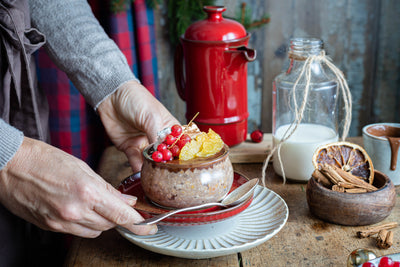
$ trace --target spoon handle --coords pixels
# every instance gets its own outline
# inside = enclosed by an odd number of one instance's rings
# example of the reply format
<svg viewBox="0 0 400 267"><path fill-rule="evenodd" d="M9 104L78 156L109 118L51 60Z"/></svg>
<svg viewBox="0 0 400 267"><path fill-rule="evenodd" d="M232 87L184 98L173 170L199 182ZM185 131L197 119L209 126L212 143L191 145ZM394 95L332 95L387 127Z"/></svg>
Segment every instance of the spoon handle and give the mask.
<svg viewBox="0 0 400 267"><path fill-rule="evenodd" d="M214 203L207 203L195 206L189 207L173 210L172 211L157 215L154 216L141 222L134 224L137 225L147 225L156 223L168 217L177 213L199 209L205 208L213 206L227 206L223 204L218 202Z"/></svg>

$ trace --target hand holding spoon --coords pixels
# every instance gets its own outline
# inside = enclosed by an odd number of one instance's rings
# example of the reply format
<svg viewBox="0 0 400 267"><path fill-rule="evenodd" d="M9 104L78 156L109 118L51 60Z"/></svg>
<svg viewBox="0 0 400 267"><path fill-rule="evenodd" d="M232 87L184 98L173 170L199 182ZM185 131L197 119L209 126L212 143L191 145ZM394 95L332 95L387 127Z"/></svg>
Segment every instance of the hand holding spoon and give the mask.
<svg viewBox="0 0 400 267"><path fill-rule="evenodd" d="M259 181L258 177L248 181L237 188L229 194L224 198L223 198L221 202L207 203L195 206L185 208L177 209L158 215L152 217L141 222L135 225L147 225L156 223L168 217L177 213L199 209L215 206L219 206L226 207L234 206L246 200L253 192Z"/></svg>

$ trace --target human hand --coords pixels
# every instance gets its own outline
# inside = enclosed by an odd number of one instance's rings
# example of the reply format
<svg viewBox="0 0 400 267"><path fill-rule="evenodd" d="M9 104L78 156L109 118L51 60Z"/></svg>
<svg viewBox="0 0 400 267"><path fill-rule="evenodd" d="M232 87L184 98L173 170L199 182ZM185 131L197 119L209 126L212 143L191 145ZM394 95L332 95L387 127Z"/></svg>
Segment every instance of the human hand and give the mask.
<svg viewBox="0 0 400 267"><path fill-rule="evenodd" d="M143 162L142 155L142 150L150 143L154 143L157 138L157 132L165 128L179 123L161 103L144 87L139 83L135 81L131 81L126 83L114 93L99 105L98 110L100 117L108 135L113 143L119 150L124 151L134 172L140 171Z"/></svg>
<svg viewBox="0 0 400 267"><path fill-rule="evenodd" d="M84 162L62 151L43 142L25 137L21 146L14 156L0 172L0 202L14 214L46 230L68 233L84 237L96 237L103 231L113 228L117 225L121 225L132 232L140 235L153 234L157 231L157 226L138 226L133 224L144 220L132 207L136 202L134 197L122 194L101 178Z"/></svg>

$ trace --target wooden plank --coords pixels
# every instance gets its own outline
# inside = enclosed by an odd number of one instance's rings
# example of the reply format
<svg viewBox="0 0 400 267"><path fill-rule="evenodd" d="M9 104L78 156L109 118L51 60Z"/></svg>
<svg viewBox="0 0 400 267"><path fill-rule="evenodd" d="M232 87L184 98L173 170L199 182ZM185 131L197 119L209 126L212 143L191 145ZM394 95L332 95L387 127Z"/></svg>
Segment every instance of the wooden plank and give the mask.
<svg viewBox="0 0 400 267"><path fill-rule="evenodd" d="M104 232L100 237L93 239L75 239L74 243L77 243L79 247L76 249L76 253L69 258L65 265L66 266L82 267L93 266L100 267L135 266L158 267L163 267L178 266L176 267L197 266L204 267L213 266L217 267L222 266L239 266L238 263L237 255L224 256L215 258L211 260L207 259L197 260L184 259L157 254L139 247L131 243L114 230Z"/></svg>
<svg viewBox="0 0 400 267"><path fill-rule="evenodd" d="M261 129L265 132L272 132L272 84L275 77L280 74L287 56L286 49L290 38L293 34L293 30L295 26L294 19L291 13L293 1L265 1L265 9L271 17L270 23L262 29L261 33L257 32L255 34L262 34L262 37L258 47L262 52L258 60L262 61L263 85L262 105L261 122ZM285 18L282 20L278 18Z"/></svg>
<svg viewBox="0 0 400 267"><path fill-rule="evenodd" d="M232 163L263 163L266 158L270 152L272 148L272 134L264 134L263 141L259 143L255 143L251 141L250 135L248 134L246 141L236 146L230 148L229 152L229 156Z"/></svg>
<svg viewBox="0 0 400 267"><path fill-rule="evenodd" d="M174 62L175 46L171 45L168 34L168 27L167 8L165 4L163 4L154 9L155 14L154 16L157 53L158 74L160 95L159 99L166 107L182 124L186 123L185 113L186 111L186 104L178 95L175 83L174 72Z"/></svg>
<svg viewBox="0 0 400 267"><path fill-rule="evenodd" d="M400 32L398 28L400 24L400 2L396 0L386 0L381 2L379 32L379 36L376 37L379 42L379 46L377 50L377 58L375 88L373 98L374 99L373 106L374 116L370 122L380 122L384 121L389 122L400 122L400 80L399 76L400 70Z"/></svg>

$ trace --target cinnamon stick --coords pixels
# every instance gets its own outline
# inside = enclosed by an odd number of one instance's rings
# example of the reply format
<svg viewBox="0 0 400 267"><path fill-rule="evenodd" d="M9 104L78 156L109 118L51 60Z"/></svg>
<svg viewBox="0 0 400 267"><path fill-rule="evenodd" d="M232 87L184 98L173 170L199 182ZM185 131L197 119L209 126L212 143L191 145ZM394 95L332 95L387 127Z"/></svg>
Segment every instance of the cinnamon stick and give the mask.
<svg viewBox="0 0 400 267"><path fill-rule="evenodd" d="M326 187L331 188L329 187L333 184L332 183L322 172L317 169L315 169L312 175L316 181L320 183Z"/></svg>
<svg viewBox="0 0 400 267"><path fill-rule="evenodd" d="M347 172L335 166L328 166L333 169L347 182L357 185L357 187L364 188L368 190L366 191L374 191L378 189L374 186L355 176L349 172Z"/></svg>
<svg viewBox="0 0 400 267"><path fill-rule="evenodd" d="M340 182L347 182L332 168L333 167L327 164L324 164L321 168L322 173L328 177L334 184L338 184Z"/></svg>
<svg viewBox="0 0 400 267"><path fill-rule="evenodd" d="M367 189L361 188L349 188L344 190L346 191L344 192L349 193L366 193L367 191Z"/></svg>
<svg viewBox="0 0 400 267"><path fill-rule="evenodd" d="M327 172L323 172L323 176L324 174L327 178L332 184L337 185L338 182L337 179Z"/></svg>
<svg viewBox="0 0 400 267"><path fill-rule="evenodd" d="M345 182L339 182L338 185L344 188L349 189L356 189L356 186L353 184Z"/></svg>
<svg viewBox="0 0 400 267"><path fill-rule="evenodd" d="M340 192L345 192L345 188L338 185L333 185L332 188L333 191Z"/></svg>
<svg viewBox="0 0 400 267"><path fill-rule="evenodd" d="M381 230L378 232L377 241L377 245L378 247L383 249L387 249L391 247L393 243L393 231Z"/></svg>
<svg viewBox="0 0 400 267"><path fill-rule="evenodd" d="M368 228L364 230L358 231L356 235L360 238L370 237L369 236L379 233L379 231L384 230L388 230L394 228L398 226L398 223L396 222L390 222L377 226Z"/></svg>

